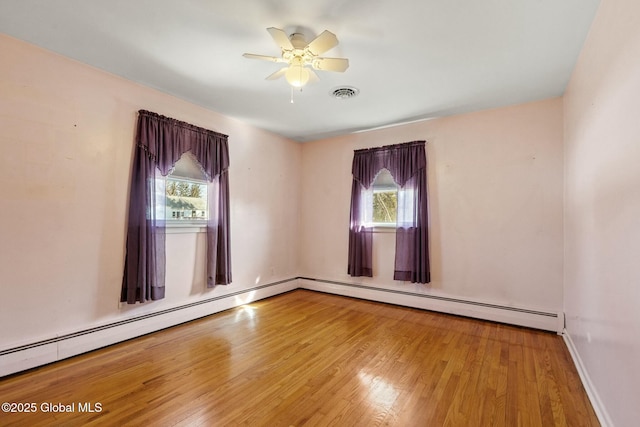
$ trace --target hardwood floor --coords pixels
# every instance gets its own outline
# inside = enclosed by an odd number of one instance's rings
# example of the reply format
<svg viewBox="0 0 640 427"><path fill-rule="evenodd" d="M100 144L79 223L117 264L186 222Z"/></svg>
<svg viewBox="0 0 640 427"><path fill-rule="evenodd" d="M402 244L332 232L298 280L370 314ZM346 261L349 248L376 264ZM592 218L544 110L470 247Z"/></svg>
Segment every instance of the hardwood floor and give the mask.
<svg viewBox="0 0 640 427"><path fill-rule="evenodd" d="M298 290L225 312L0 380L0 401L5 402L35 403L36 413L0 413L0 425L96 425L211 426L226 425L277 426L323 425L466 426L582 426L599 425L562 339L555 334L302 290ZM72 405L67 412L44 412L55 404Z"/></svg>

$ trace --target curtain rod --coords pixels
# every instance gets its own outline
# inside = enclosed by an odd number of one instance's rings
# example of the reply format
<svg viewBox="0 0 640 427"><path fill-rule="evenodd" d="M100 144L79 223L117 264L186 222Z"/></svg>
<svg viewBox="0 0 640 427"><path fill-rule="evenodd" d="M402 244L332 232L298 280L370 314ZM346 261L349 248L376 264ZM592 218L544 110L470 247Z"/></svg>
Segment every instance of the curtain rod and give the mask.
<svg viewBox="0 0 640 427"><path fill-rule="evenodd" d="M228 135L223 134L215 131L198 126L173 118L169 117L153 112L146 110L138 110L138 114L153 117L166 121L172 122L175 124L191 130L203 133L212 134L221 137L228 138Z"/></svg>
<svg viewBox="0 0 640 427"><path fill-rule="evenodd" d="M427 142L424 140L417 140L414 141L403 143L389 145L378 147L367 148L354 150L354 154L355 153L374 151L381 151L393 149L401 147L407 147L414 146L423 145Z"/></svg>

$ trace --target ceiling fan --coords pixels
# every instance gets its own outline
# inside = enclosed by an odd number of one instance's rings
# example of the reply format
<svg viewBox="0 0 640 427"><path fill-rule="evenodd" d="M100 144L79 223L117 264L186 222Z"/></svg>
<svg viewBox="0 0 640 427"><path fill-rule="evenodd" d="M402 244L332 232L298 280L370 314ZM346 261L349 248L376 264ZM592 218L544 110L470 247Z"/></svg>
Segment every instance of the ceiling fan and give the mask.
<svg viewBox="0 0 640 427"><path fill-rule="evenodd" d="M271 27L267 30L281 50L281 57L245 53L243 57L287 64L289 65L268 76L266 80L274 80L283 76L292 87L301 88L309 82L320 80L314 70L343 72L350 66L347 58L332 58L318 56L338 45L338 41L336 35L329 31L325 30L311 42L307 43L303 34L299 33L294 33L289 36L281 29Z"/></svg>

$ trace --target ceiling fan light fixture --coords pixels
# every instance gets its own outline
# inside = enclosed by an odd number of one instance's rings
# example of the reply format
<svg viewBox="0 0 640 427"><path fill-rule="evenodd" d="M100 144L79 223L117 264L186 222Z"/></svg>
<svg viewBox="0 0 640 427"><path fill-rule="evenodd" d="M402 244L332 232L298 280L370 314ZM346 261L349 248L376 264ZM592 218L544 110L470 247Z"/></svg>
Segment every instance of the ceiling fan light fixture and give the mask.
<svg viewBox="0 0 640 427"><path fill-rule="evenodd" d="M288 83L292 86L296 88L301 88L307 84L309 80L310 76L309 70L303 66L299 65L291 65L285 73L285 78Z"/></svg>

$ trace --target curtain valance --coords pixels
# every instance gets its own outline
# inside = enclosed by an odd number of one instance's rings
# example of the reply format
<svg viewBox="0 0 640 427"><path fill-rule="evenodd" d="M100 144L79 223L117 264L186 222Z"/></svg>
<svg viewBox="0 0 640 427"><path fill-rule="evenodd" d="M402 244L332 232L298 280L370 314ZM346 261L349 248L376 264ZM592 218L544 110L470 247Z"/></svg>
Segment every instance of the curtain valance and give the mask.
<svg viewBox="0 0 640 427"><path fill-rule="evenodd" d="M138 124L136 142L155 162L162 175L167 175L183 154L190 150L198 161L208 181L229 168L228 146L227 142L228 136L223 134L145 110L140 110Z"/></svg>
<svg viewBox="0 0 640 427"><path fill-rule="evenodd" d="M420 170L426 167L426 157L424 154L425 141L415 141L406 143L366 149L355 150L352 168L353 177L365 188L369 188L379 171L384 168L389 170L395 181L400 187L404 187L406 181L414 175Z"/></svg>

